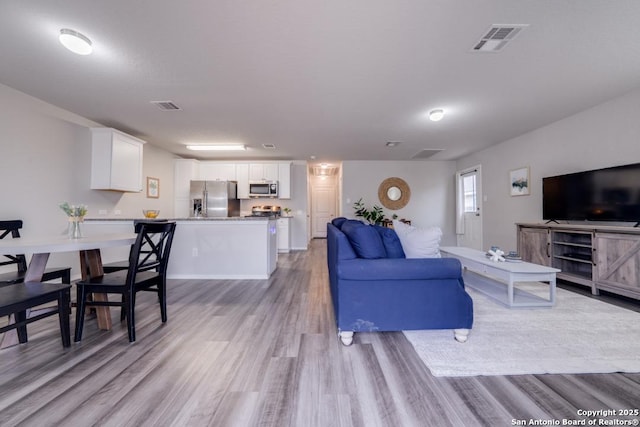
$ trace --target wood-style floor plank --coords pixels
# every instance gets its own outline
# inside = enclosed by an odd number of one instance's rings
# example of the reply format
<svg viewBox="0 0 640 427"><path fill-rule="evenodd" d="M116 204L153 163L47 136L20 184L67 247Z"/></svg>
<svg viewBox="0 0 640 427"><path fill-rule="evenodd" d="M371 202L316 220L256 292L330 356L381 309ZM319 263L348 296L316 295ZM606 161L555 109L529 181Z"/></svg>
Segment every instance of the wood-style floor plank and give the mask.
<svg viewBox="0 0 640 427"><path fill-rule="evenodd" d="M276 272L269 280L170 280L167 323L162 325L156 298L151 294L141 294L136 308L137 342L129 344L125 325L115 321L113 331L99 331L94 318L86 320L83 341L65 349L61 346L56 318L51 318L29 325L29 343L0 350L0 425L69 426L79 425L134 426L277 426L358 427L381 426L508 426L515 420L543 419L547 420L580 419L577 410L640 408L640 374L533 375L449 378L434 378L401 332L356 334L353 346L343 347L338 340L328 286L325 240L314 240L309 250L280 255ZM640 312L640 303L623 299L619 304ZM606 294L603 298L616 303L616 298ZM120 317L115 309L111 311L114 321Z"/></svg>

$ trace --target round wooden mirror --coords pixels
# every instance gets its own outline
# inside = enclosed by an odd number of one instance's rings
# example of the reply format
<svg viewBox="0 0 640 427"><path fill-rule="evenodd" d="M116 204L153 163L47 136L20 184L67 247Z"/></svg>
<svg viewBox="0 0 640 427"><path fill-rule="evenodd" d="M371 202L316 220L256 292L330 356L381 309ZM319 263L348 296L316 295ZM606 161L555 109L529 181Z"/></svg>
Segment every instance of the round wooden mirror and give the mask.
<svg viewBox="0 0 640 427"><path fill-rule="evenodd" d="M378 189L378 197L383 206L392 210L397 210L406 206L410 198L410 190L408 184L400 178L396 177L392 177L384 180L380 185Z"/></svg>

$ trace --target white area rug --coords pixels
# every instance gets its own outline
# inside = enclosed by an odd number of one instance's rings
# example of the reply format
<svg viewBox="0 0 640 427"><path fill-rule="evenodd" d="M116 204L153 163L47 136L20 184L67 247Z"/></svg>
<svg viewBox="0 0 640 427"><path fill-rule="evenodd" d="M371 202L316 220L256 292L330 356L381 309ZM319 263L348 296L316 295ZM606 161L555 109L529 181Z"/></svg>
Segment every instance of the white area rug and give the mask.
<svg viewBox="0 0 640 427"><path fill-rule="evenodd" d="M509 309L491 300L487 297L466 287L474 302L474 325L467 342L463 344L454 341L452 330L437 330L403 331L433 376L457 376L583 373L640 372L640 314L561 289L557 289L557 300L554 308L518 309ZM540 285L523 284L518 287L529 292L548 297L548 288Z"/></svg>

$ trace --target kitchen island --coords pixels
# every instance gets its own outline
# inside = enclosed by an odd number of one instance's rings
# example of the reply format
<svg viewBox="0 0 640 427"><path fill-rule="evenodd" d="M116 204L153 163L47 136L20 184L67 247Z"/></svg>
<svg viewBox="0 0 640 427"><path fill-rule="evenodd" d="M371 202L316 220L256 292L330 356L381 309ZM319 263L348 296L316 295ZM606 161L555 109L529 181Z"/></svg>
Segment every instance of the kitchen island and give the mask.
<svg viewBox="0 0 640 427"><path fill-rule="evenodd" d="M275 217L228 217L226 218L189 218L169 219L177 223L168 266L167 277L171 279L268 279L277 266L277 227ZM114 219L94 218L85 220L84 226L86 234L104 232L120 232L133 230L133 219ZM127 258L127 253L106 253L102 261L106 263Z"/></svg>

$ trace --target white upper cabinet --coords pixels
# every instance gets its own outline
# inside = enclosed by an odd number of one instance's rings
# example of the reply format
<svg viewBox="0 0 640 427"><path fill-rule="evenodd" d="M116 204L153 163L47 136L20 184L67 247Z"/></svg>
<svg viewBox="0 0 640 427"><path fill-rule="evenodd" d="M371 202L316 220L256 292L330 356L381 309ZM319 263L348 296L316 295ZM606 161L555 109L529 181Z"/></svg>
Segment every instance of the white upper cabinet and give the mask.
<svg viewBox="0 0 640 427"><path fill-rule="evenodd" d="M189 159L176 159L174 162L174 198L188 199L190 195L190 181L199 179L199 163L197 160Z"/></svg>
<svg viewBox="0 0 640 427"><path fill-rule="evenodd" d="M242 199L249 199L249 181L277 181L279 186L279 199L291 199L291 176L292 162L288 161L253 163L246 162L232 163L212 161L201 161L189 159L175 159L174 179L175 213L176 217L184 217L182 210L188 207L190 180L214 180L237 181L237 198Z"/></svg>
<svg viewBox="0 0 640 427"><path fill-rule="evenodd" d="M237 163L236 166L237 193L237 197L240 199L249 199L249 164L245 163Z"/></svg>
<svg viewBox="0 0 640 427"><path fill-rule="evenodd" d="M223 163L212 161L204 161L200 163L200 180L205 180L236 181L236 163Z"/></svg>
<svg viewBox="0 0 640 427"><path fill-rule="evenodd" d="M113 190L127 192L142 192L143 145L144 141L111 128L92 128L91 189L106 190Z"/></svg>
<svg viewBox="0 0 640 427"><path fill-rule="evenodd" d="M273 162L269 163L249 163L249 181L278 181L278 163Z"/></svg>

